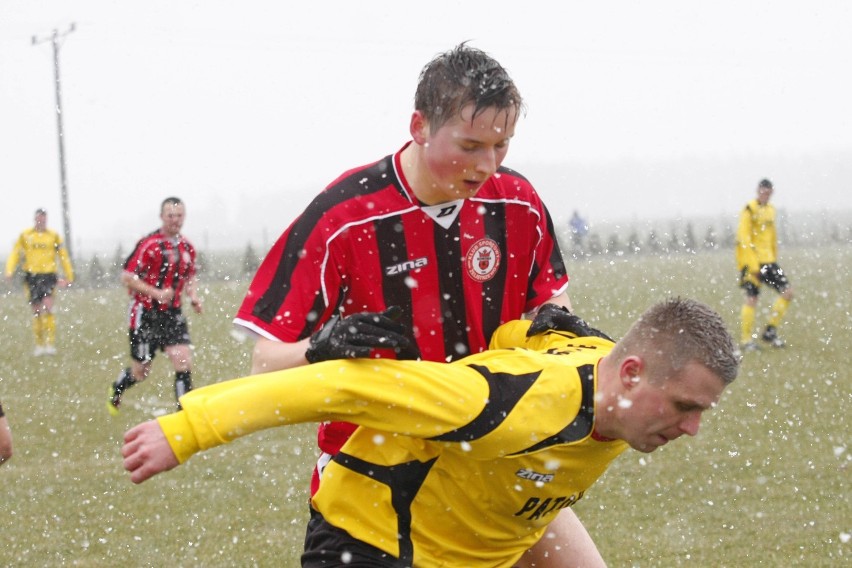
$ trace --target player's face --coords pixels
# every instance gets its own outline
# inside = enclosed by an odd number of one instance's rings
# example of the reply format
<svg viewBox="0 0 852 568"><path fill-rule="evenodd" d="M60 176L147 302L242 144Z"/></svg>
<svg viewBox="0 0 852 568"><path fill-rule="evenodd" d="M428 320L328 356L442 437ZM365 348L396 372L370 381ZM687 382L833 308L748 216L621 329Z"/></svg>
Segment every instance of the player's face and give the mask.
<svg viewBox="0 0 852 568"><path fill-rule="evenodd" d="M432 133L426 125L423 152L425 171L422 180L431 186L423 189L431 197L430 201L436 203L472 197L495 172L502 163L509 149L509 142L514 133L517 114L515 110L500 110L490 107L474 118L472 105L465 108L461 113Z"/></svg>
<svg viewBox="0 0 852 568"><path fill-rule="evenodd" d="M161 213L162 227L162 231L166 236L175 237L180 233L185 217L185 208L183 204L174 204L168 203L163 206Z"/></svg>
<svg viewBox="0 0 852 568"><path fill-rule="evenodd" d="M47 217L45 213L40 213L35 216L35 228L37 231L41 231L45 230L46 226L46 221Z"/></svg>
<svg viewBox="0 0 852 568"><path fill-rule="evenodd" d="M693 362L688 364L676 375L665 380L640 378L626 391L619 411L622 431L618 437L626 441L633 448L642 452L650 452L684 434L695 436L698 432L702 413L716 405L725 386L722 380L702 365Z"/></svg>
<svg viewBox="0 0 852 568"><path fill-rule="evenodd" d="M768 187L758 187L758 195L757 199L759 204L764 205L768 203L771 196L773 192L773 189Z"/></svg>

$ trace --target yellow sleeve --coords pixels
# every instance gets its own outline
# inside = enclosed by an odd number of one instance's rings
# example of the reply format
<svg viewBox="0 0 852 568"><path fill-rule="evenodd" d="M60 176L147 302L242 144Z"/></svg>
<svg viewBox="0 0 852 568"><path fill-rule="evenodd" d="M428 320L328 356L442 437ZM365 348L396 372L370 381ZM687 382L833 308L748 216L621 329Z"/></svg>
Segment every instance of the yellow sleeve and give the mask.
<svg viewBox="0 0 852 568"><path fill-rule="evenodd" d="M57 238L57 250L63 269L65 279L70 283L74 281L74 271L66 248L63 244L61 238Z"/></svg>
<svg viewBox="0 0 852 568"><path fill-rule="evenodd" d="M527 320L514 320L505 323L498 327L492 335L489 345L489 350L521 348L537 351L545 351L564 347L572 340L578 338L575 334L563 331L553 330L527 337L526 334L532 322Z"/></svg>
<svg viewBox="0 0 852 568"><path fill-rule="evenodd" d="M186 413L181 411L163 416L157 419L158 422L172 450L180 463L184 463L193 455L202 449L194 435L192 428Z"/></svg>
<svg viewBox="0 0 852 568"><path fill-rule="evenodd" d="M748 205L741 212L738 226L736 242L736 261L738 269L742 270L743 267L747 267L749 273L757 272L760 268L754 244L752 241L753 227L752 213Z"/></svg>
<svg viewBox="0 0 852 568"><path fill-rule="evenodd" d="M489 350L510 348L527 346L527 340L526 333L532 322L528 320L512 320L499 326L494 332L489 343Z"/></svg>
<svg viewBox="0 0 852 568"><path fill-rule="evenodd" d="M772 218L773 216L773 222L771 226L767 230L769 234L768 236L769 242L769 246L771 253L771 259L777 260L777 235L775 211L773 207Z"/></svg>
<svg viewBox="0 0 852 568"><path fill-rule="evenodd" d="M432 437L454 430L468 423L479 414L486 403L489 389L485 379L476 371L465 365L417 361L402 361L379 359L358 359L318 363L281 371L222 382L195 389L181 398L182 411L157 419L179 461L184 462L193 454L267 428L307 422L342 421L416 437Z"/></svg>
<svg viewBox="0 0 852 568"><path fill-rule="evenodd" d="M12 276L20 260L22 249L23 251L23 235L21 235L16 242L11 252L6 264L5 273L6 276Z"/></svg>

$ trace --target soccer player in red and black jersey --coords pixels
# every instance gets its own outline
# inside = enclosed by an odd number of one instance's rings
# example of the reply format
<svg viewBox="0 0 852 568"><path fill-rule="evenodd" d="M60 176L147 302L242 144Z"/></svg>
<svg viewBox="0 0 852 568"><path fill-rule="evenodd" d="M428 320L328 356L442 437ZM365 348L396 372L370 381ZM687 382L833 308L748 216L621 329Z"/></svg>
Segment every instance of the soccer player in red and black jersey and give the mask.
<svg viewBox="0 0 852 568"><path fill-rule="evenodd" d="M486 53L463 44L434 58L421 72L409 128L412 139L398 151L374 163L348 171L332 182L282 234L262 263L234 320L258 338L253 352L252 373L274 371L323 360L371 356L450 361L485 350L493 332L501 323L524 316L547 302L570 307L567 291L568 278L549 214L529 180L502 165L524 106L521 96L505 69ZM560 566L561 549L585 566L603 565L598 553L579 521L569 517L556 533L538 566ZM321 424L318 440L322 453L312 484L315 492L322 471L356 427L349 423Z"/></svg>
<svg viewBox="0 0 852 568"><path fill-rule="evenodd" d="M182 296L186 294L195 313L202 313L202 305L196 289L196 252L194 247L181 233L185 217L185 205L178 197L168 197L161 204L162 227L140 239L125 262L121 279L131 296L129 311L129 337L132 366L124 369L111 387L107 407L111 414L117 415L124 391L147 377L157 350L162 350L171 361L175 371L175 394L180 409L179 397L192 389L191 370L192 366L190 337L186 319L182 312Z"/></svg>

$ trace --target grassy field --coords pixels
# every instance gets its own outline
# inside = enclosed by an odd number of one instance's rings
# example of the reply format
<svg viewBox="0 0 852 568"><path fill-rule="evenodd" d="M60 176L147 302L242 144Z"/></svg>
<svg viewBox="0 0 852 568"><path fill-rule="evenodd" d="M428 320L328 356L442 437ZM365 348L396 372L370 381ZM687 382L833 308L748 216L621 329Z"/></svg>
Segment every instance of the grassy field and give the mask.
<svg viewBox="0 0 852 568"><path fill-rule="evenodd" d="M164 358L156 361L151 379L129 391L120 417L110 418L104 407L108 385L128 360L123 315L126 296L121 289L63 291L59 298L60 353L55 357L34 359L24 296L17 292L0 296L0 396L13 430L16 454L0 471L2 487L0 566L297 566L306 516L306 492L313 456L313 425L269 431L195 457L188 464L137 487L129 482L118 453L123 432L132 425L173 410L172 375ZM783 331L790 347L747 355L739 378L704 422L701 434L648 455L628 451L576 507L611 566L826 566L851 565L852 505L848 494L850 469L850 330L852 326L852 297L847 286L852 250L848 247L831 252L787 251L782 261L799 291ZM571 262L572 298L579 313L617 337L648 304L673 294L694 297L714 305L736 331L741 299L727 252L667 257L603 257ZM251 346L232 337L230 321L245 284L224 282L206 285L206 314L190 318L196 348L195 383L201 385L245 374Z"/></svg>

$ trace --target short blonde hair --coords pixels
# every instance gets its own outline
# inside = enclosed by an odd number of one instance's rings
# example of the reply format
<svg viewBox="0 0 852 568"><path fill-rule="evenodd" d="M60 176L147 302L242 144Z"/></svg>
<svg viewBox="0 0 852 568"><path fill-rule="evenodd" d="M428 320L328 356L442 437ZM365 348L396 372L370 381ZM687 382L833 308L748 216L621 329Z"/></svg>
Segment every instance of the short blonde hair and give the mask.
<svg viewBox="0 0 852 568"><path fill-rule="evenodd" d="M632 354L642 355L648 362L653 374L674 375L689 362L697 362L719 377L726 385L734 381L738 373L739 359L736 346L721 317L712 308L698 301L676 297L656 304L643 313L613 349L612 354L617 360Z"/></svg>

